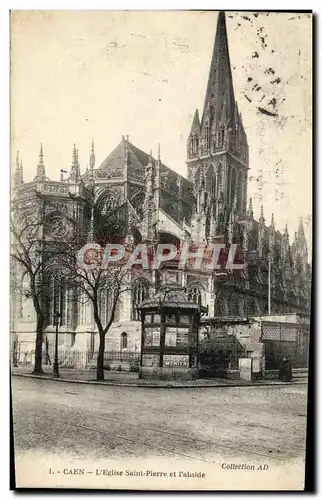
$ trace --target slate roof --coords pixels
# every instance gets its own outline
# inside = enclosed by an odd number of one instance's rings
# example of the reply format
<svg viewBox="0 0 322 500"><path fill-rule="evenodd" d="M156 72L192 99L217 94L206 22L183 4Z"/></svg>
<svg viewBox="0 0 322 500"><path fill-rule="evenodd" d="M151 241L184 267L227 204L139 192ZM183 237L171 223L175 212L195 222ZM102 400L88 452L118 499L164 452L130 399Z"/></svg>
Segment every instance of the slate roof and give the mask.
<svg viewBox="0 0 322 500"><path fill-rule="evenodd" d="M123 138L118 145L97 168L103 170L114 168L120 168L124 166L125 153L126 141L127 143L130 164L130 168L142 170L144 171L149 162L149 154L145 152ZM168 172L172 178L180 178L182 182L184 190L190 191L192 188L192 184L184 177L162 163L161 168L161 173ZM155 163L156 159L152 157L152 159Z"/></svg>

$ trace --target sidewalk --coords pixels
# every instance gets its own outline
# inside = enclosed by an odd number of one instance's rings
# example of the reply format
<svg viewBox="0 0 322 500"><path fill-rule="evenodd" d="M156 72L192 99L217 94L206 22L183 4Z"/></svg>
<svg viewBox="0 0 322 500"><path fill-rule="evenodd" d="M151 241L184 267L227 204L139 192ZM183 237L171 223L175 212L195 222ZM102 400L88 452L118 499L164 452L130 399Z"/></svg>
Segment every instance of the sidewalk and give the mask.
<svg viewBox="0 0 322 500"><path fill-rule="evenodd" d="M59 379L53 377L51 368L44 367L45 376L32 375L32 367L11 367L11 374L15 376L37 378L44 380L53 380L57 382L65 382L113 386L136 387L165 388L221 387L254 386L275 386L301 384L307 384L307 378L303 377L293 378L293 382L283 382L276 380L263 380L251 382L241 380L217 379L204 379L171 381L161 380L143 380L138 378L138 373L134 372L126 372L104 371L105 381L96 381L96 370L88 369L61 369Z"/></svg>

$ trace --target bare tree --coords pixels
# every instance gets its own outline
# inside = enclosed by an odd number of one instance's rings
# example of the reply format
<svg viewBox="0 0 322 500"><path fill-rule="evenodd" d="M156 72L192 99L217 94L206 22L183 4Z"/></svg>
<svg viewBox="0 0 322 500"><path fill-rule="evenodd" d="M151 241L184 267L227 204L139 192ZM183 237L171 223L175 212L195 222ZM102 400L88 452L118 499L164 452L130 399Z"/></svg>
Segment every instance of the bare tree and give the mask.
<svg viewBox="0 0 322 500"><path fill-rule="evenodd" d="M70 286L76 288L79 297L84 297L92 304L93 317L99 336L99 344L97 362L97 380L104 380L104 354L105 350L106 336L112 325L115 320L117 308L120 304L125 294L132 291L133 287L140 283L147 287L150 282L139 272L135 273L128 268L126 258L115 262L106 262L103 257L103 251L97 243L88 244L88 247L84 254L80 253L79 247L72 244L64 246L64 253L61 263ZM107 310L104 310L105 304L103 306L100 297L108 291L108 297Z"/></svg>
<svg viewBox="0 0 322 500"><path fill-rule="evenodd" d="M25 213L18 217L13 209L10 223L11 235L11 251L12 267L16 263L18 267L19 280L17 277L11 285L15 287L15 292L27 298L31 298L36 314L36 326L35 359L33 373L42 374L42 354L43 332L45 322L44 299L46 284L45 270L48 266L50 262L57 254L57 248L53 248L49 251L44 251L43 231L45 220L43 217L38 218L37 214ZM28 275L27 285L22 283L22 277Z"/></svg>

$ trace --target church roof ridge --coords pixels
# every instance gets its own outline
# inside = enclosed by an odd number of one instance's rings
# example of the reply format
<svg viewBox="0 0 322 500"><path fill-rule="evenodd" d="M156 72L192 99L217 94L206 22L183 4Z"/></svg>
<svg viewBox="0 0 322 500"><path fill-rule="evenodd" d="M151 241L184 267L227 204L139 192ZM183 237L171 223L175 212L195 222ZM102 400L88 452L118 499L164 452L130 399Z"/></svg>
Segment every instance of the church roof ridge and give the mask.
<svg viewBox="0 0 322 500"><path fill-rule="evenodd" d="M130 155L130 160L134 160L138 164L135 166L143 169L149 162L150 154L141 149L132 143L128 140L122 138L119 143L96 169L99 170L103 170L117 168L124 165L124 150L125 142L127 143L128 151ZM161 161L161 167L163 171L165 170L172 173L180 178L186 183L190 185L190 181L184 176L166 165ZM151 157L152 161L156 162L158 160L152 156Z"/></svg>

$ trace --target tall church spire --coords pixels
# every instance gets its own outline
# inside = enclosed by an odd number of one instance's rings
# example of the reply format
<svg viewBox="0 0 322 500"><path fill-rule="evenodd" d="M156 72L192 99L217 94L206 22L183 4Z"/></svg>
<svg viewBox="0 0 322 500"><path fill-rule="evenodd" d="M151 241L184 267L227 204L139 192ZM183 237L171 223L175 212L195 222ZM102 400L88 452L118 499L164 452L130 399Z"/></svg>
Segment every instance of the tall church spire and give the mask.
<svg viewBox="0 0 322 500"><path fill-rule="evenodd" d="M223 110L227 114L228 118L233 118L235 111L235 101L232 77L229 52L226 25L225 13L222 11L218 13L217 27L209 75L203 111L202 123L207 119L207 115L212 114L211 119L218 125L223 116L222 115Z"/></svg>
<svg viewBox="0 0 322 500"><path fill-rule="evenodd" d="M199 189L202 177L200 173L207 161L213 165L212 182L207 182L206 189L210 195L210 186L222 184L222 194L217 200L217 204L223 203L223 206L231 206L237 193L236 201L239 213L246 212L248 159L248 145L241 118L235 100L230 61L225 14L219 11L218 15L216 32L201 122L197 112L195 113L190 133L188 137L187 152L188 179L194 185L195 191ZM226 232L227 217L222 213L222 234ZM218 221L222 207L218 208Z"/></svg>

